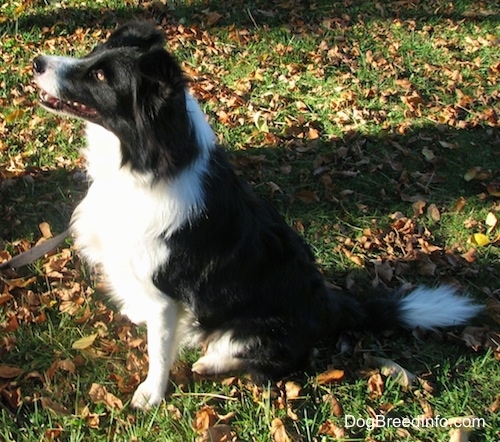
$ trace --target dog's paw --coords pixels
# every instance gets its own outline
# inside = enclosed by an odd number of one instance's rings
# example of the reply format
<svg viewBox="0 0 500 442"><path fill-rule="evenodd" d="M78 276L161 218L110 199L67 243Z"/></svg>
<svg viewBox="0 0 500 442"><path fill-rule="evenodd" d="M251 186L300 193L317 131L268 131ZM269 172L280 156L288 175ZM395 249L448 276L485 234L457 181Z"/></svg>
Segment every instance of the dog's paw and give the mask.
<svg viewBox="0 0 500 442"><path fill-rule="evenodd" d="M203 356L195 362L192 366L192 372L196 373L202 376L208 376L214 373L215 372L213 364L207 356Z"/></svg>
<svg viewBox="0 0 500 442"><path fill-rule="evenodd" d="M241 371L245 366L245 360L237 357L223 356L216 354L207 354L194 363L192 367L192 371L202 376L209 376L229 373L230 372Z"/></svg>
<svg viewBox="0 0 500 442"><path fill-rule="evenodd" d="M156 385L146 380L138 386L132 398L131 402L131 406L134 408L144 410L148 410L157 405L164 399L164 392Z"/></svg>

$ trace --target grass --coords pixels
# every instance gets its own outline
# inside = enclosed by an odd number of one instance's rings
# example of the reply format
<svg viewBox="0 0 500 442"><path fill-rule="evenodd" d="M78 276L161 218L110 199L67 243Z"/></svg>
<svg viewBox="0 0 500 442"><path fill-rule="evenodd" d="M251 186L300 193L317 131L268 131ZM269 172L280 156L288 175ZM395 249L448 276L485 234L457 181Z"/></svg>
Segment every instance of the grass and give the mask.
<svg viewBox="0 0 500 442"><path fill-rule="evenodd" d="M486 233L493 242L499 229L489 232L485 220L490 211L498 218L499 204L494 190L500 178L498 114L498 2L440 1L381 3L359 2L217 2L185 1L166 4L105 0L92 4L69 0L61 2L11 2L0 7L2 64L0 70L0 244L13 255L41 237L37 225L47 221L55 234L65 228L73 208L86 192L77 149L84 144L81 123L49 115L36 105L36 91L30 83L30 60L39 52L81 56L118 23L139 17L156 19L166 31L168 44L194 79L193 88L222 142L227 145L235 165L261 196L272 201L311 245L327 280L356 294L370 288L375 279L375 260L390 264L396 273L381 284L396 288L405 282L431 284L452 280L482 303L488 299L498 302L499 242L476 248L472 263L460 257L470 249L473 233ZM13 296L0 298L0 366L22 367L24 373L0 380L0 440L97 440L203 440L195 430L197 414L208 404L221 416L234 413L229 423L233 438L243 441L269 441L275 418L282 421L292 441L325 441L334 438L323 427L327 421L344 428L346 414L368 420L371 411L391 417L418 417L427 403L436 415L447 417L474 415L484 418L486 425L471 434L472 441L497 441L500 422L495 406L500 380L497 351L480 346L475 352L461 340L461 330L413 336L399 333L377 335L357 333L342 337L352 347L341 354L333 343L319 343L318 372L333 367L345 370L345 378L337 385L319 385L312 373L294 379L303 386L298 399L272 384L260 390L241 379L229 384L211 380L195 381L183 371L197 354L185 353L167 402L148 414L130 410L128 389L146 373L144 330L134 328L107 304L97 279L72 255L53 273L55 262L45 259L16 274L2 274L1 292ZM369 377L376 372L363 363L363 353L391 359L427 382L406 389L385 375L381 395L369 395ZM392 428L350 428L344 440L449 440L448 428L401 429ZM124 400L123 408L95 401L88 395L93 383ZM413 256L409 249L420 241L440 247L440 251ZM400 212L414 224L408 233L397 229L390 215ZM96 341L84 351L72 348L76 340L97 333ZM498 326L486 314L474 324L498 332ZM414 213L413 202L425 199L424 213ZM425 210L434 203L441 217L434 220ZM340 402L343 414L332 409L331 394ZM479 174L468 182L464 177L475 167ZM432 261L433 271L421 264ZM486 340L484 328L478 337Z"/></svg>

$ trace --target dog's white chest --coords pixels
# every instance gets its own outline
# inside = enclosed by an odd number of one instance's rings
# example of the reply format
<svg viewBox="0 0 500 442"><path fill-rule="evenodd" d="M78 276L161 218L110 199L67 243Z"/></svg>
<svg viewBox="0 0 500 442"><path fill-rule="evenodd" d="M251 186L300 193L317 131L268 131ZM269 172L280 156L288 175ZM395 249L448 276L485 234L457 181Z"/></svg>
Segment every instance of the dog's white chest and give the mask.
<svg viewBox="0 0 500 442"><path fill-rule="evenodd" d="M143 282L149 282L154 274L168 259L169 252L166 241L171 234L180 228L201 210L203 197L202 192L200 167L196 164L182 172L179 176L169 181L154 181L151 176L139 174L130 170L129 166L121 164L120 144L118 139L110 132L98 126L90 125L87 132L88 147L85 153L88 170L92 183L85 198L75 210L72 220L72 229L79 252L91 263L102 265L106 274L112 285L117 285L120 278L127 279L134 278Z"/></svg>

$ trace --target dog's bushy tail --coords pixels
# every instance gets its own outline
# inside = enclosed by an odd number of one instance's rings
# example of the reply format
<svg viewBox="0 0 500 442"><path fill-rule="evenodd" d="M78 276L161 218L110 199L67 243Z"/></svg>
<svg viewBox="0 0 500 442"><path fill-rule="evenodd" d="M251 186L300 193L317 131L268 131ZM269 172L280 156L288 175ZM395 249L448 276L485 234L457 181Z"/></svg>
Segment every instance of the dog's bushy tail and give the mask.
<svg viewBox="0 0 500 442"><path fill-rule="evenodd" d="M346 324L349 328L373 330L390 329L400 327L410 329L417 327L424 329L433 329L464 325L481 311L482 307L469 298L458 294L456 289L450 286L444 285L435 288L430 288L423 286L418 287L405 296L396 294L387 296L374 296L362 301L353 301L352 299L338 298L335 303L338 311L343 311L346 315L343 319L349 318Z"/></svg>

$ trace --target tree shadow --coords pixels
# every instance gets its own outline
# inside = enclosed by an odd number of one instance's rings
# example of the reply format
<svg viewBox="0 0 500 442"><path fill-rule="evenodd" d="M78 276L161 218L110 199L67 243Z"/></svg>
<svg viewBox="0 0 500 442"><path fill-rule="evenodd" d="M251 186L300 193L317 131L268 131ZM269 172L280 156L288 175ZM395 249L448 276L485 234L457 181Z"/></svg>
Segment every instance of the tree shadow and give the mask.
<svg viewBox="0 0 500 442"><path fill-rule="evenodd" d="M55 11L45 12L40 7L36 13L22 13L14 20L7 20L2 23L5 34L55 27L59 33L71 33L80 27L112 29L123 22L135 19L151 19L161 23L178 23L201 26L205 28L235 26L241 28L287 27L300 33L310 31L322 26L326 29L341 29L348 26L355 21L364 20L368 22L374 20L425 20L430 23L447 18L456 21L472 21L476 23L498 23L500 16L496 8L470 1L443 4L435 1L423 2L398 2L384 4L380 2L374 6L371 2L332 2L328 0L313 2L298 0L291 2L259 0L252 2L245 0L232 0L223 2L216 0L191 1L157 2L140 2L136 5L124 5L118 8L100 7L86 5L82 8L68 7L61 7Z"/></svg>

